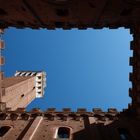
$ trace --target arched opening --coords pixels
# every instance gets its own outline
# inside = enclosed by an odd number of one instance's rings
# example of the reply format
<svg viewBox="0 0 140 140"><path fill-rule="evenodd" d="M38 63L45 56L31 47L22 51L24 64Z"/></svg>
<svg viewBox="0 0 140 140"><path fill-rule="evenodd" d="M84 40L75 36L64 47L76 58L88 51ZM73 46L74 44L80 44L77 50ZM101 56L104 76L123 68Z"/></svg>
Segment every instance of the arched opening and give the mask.
<svg viewBox="0 0 140 140"><path fill-rule="evenodd" d="M118 128L119 135L121 140L128 140L132 138L132 137L129 131L123 128Z"/></svg>
<svg viewBox="0 0 140 140"><path fill-rule="evenodd" d="M9 126L1 126L0 129L0 137L2 137L8 132L11 127Z"/></svg>
<svg viewBox="0 0 140 140"><path fill-rule="evenodd" d="M70 128L66 127L60 127L58 130L57 137L59 140L62 139L68 140L70 137Z"/></svg>

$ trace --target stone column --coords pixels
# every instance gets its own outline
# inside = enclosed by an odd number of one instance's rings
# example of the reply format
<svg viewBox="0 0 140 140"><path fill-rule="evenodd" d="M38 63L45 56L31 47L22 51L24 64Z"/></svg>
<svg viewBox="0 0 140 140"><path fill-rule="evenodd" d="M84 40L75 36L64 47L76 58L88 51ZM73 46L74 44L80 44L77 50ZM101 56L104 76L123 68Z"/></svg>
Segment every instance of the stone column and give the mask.
<svg viewBox="0 0 140 140"><path fill-rule="evenodd" d="M132 67L132 72L129 77L131 82L132 82L132 87L129 91L129 95L132 99L132 104L128 107L133 110L136 111L137 114L140 115L140 26L134 25L136 26L134 26L130 29L131 33L133 36L133 41L131 41L131 45L130 47L132 51L133 49L133 55L130 59L130 64Z"/></svg>

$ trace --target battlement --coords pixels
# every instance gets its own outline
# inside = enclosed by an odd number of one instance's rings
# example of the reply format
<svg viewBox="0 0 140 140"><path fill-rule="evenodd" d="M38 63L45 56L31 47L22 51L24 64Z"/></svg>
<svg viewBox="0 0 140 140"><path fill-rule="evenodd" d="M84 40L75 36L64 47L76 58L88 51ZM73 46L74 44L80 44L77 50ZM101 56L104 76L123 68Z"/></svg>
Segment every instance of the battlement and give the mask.
<svg viewBox="0 0 140 140"><path fill-rule="evenodd" d="M137 22L138 23L139 23L140 17L139 12L140 14L140 2L137 0L113 0L110 2L105 1L107 0L98 1L100 0L93 0L95 1L87 0L82 1L76 0L70 0L72 1L64 0L44 0L40 1L24 0L8 0L4 1L0 1L0 28L6 28L12 26L12 27L23 28L27 27L35 29L43 28L52 29L60 28L67 29L76 28L80 29L84 29L91 28L100 29L104 27L114 28L125 27L127 28L130 27Z"/></svg>
<svg viewBox="0 0 140 140"><path fill-rule="evenodd" d="M19 108L15 111L11 111L7 107L7 111L3 112L0 112L0 117L1 125L3 129L8 131L11 127L12 128L10 132L5 134L3 134L5 139L8 140L12 137L12 139L31 139L36 140L43 137L44 138L48 137L47 138L48 140L55 139L59 137L59 132L64 133L68 131L67 135L70 139L70 140L74 139L79 140L84 140L87 138L90 140L92 135L91 134L95 135L96 137L92 136L97 140L102 140L102 137L97 137L103 135L103 137L108 137L104 139L106 140L111 136L117 140L120 140L120 137L122 133L126 135L123 136L129 136L131 140L134 140L130 137L139 138L139 131L137 131L139 127L139 122L140 118L134 116L132 117L127 114L126 116L125 112L129 110L124 110L123 112L119 112L115 109L113 108L109 108L107 112L103 112L100 108L95 108L90 112L88 111L84 108L78 108L77 111L73 111L69 108L64 108L60 111L58 111L54 108L49 108L45 111L41 111L40 109L36 108L35 108L28 112L23 108ZM64 131L59 131L61 130L66 130ZM127 130L125 131L120 131L122 130ZM133 130L132 128L133 125Z"/></svg>
<svg viewBox="0 0 140 140"><path fill-rule="evenodd" d="M58 111L54 108L49 108L45 111L41 111L40 109L36 108L33 109L29 112L26 111L25 108L19 108L15 111L11 111L8 108L6 112L1 112L0 114L0 118L1 120L8 119L25 119L39 116L43 116L45 118L53 120L56 118L62 119L73 118L75 120L85 117L93 117L97 119L98 120L106 120L106 119L110 120L114 120L119 116L120 112L113 108L109 108L107 112L103 112L100 108L95 108L90 112L89 112L84 108L78 108L76 112L70 110L72 109L68 108L63 108L62 111Z"/></svg>

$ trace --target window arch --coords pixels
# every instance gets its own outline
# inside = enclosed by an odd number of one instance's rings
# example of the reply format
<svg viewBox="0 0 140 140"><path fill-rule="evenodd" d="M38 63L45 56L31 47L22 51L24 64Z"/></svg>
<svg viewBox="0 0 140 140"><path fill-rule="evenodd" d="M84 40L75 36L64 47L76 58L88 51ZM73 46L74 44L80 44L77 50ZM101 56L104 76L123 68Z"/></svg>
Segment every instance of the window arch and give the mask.
<svg viewBox="0 0 140 140"><path fill-rule="evenodd" d="M2 137L9 131L11 127L9 126L1 126L0 129L0 137Z"/></svg>
<svg viewBox="0 0 140 140"><path fill-rule="evenodd" d="M120 137L121 140L127 140L132 138L131 134L130 133L127 129L123 128L118 128L118 130Z"/></svg>
<svg viewBox="0 0 140 140"><path fill-rule="evenodd" d="M62 139L63 140L63 139L68 140L70 137L70 128L66 127L59 127L58 130L57 134L57 138L60 140Z"/></svg>

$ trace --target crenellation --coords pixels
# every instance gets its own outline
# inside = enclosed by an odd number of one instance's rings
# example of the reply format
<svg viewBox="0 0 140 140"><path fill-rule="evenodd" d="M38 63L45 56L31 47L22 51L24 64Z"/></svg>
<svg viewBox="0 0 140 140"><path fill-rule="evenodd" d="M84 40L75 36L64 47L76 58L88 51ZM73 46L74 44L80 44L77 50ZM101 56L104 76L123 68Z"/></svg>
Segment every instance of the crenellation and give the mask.
<svg viewBox="0 0 140 140"><path fill-rule="evenodd" d="M2 28L0 28L0 34L4 34L4 29Z"/></svg>
<svg viewBox="0 0 140 140"><path fill-rule="evenodd" d="M129 75L129 81L131 81L131 82L135 80L134 78L135 78L133 74L133 73L130 72Z"/></svg>
<svg viewBox="0 0 140 140"><path fill-rule="evenodd" d="M0 118L3 119L8 119L15 120L17 119L21 120L19 119L30 118L28 117L34 118L38 116L44 116L42 117L50 119L48 118L52 117L58 118L62 120L63 120L64 117L69 117L67 118L71 117L70 118L72 117L73 119L77 117L78 117L84 118L85 116L83 115L76 114L74 115L69 114L67 115L63 114L62 112L58 113L58 112L55 114L54 115L50 114L42 113L44 114L29 113L31 112L25 113L18 113L14 112L16 113L12 112L14 113L0 113ZM104 115L104 116L99 115L97 116L96 116L92 114L92 115L87 114L86 113L86 117L93 117L99 119L99 120L104 118L107 117L112 116L110 117L114 117L117 115L107 114L109 113L105 114Z"/></svg>
<svg viewBox="0 0 140 140"><path fill-rule="evenodd" d="M28 113L23 113L20 115L21 119L25 120L29 120L30 118L30 114Z"/></svg>
<svg viewBox="0 0 140 140"><path fill-rule="evenodd" d="M78 114L85 114L87 112L86 108L78 108L77 111Z"/></svg>
<svg viewBox="0 0 140 140"><path fill-rule="evenodd" d="M26 108L17 108L15 111L15 112L20 113L24 113L26 110Z"/></svg>
<svg viewBox="0 0 140 140"><path fill-rule="evenodd" d="M41 113L41 110L38 108L33 108L31 111L31 113Z"/></svg>
<svg viewBox="0 0 140 140"><path fill-rule="evenodd" d="M3 56L0 56L0 65L4 65L5 64L5 60Z"/></svg>
<svg viewBox="0 0 140 140"><path fill-rule="evenodd" d="M10 117L11 120L17 120L19 118L19 114L15 113L11 113L9 117Z"/></svg>
<svg viewBox="0 0 140 140"><path fill-rule="evenodd" d="M24 0L24 2L20 0L19 1L15 1L12 3L13 7L11 7L11 3L9 0L5 3L6 2L1 2L0 5L0 18L1 22L0 23L0 27L5 28L10 26L19 28L23 28L28 27L34 29L44 28L56 30L54 29L58 28L67 29L76 28L80 29L95 28L93 29L107 27L115 29L120 27L131 28L132 28L132 25L140 22L139 19L140 5L136 4L134 9L134 5L131 3L128 4L126 1L122 0L114 1L109 4L104 0L100 2L96 0L91 4L91 0L84 1L82 2L78 0L74 1L71 1L71 4L67 2L67 5L61 5L62 1L48 2L50 1L37 1L33 3L33 1L32 0L28 1ZM40 10L37 9L42 9Z"/></svg>
<svg viewBox="0 0 140 140"><path fill-rule="evenodd" d="M56 108L48 108L47 111L48 113L52 113L56 111Z"/></svg>
<svg viewBox="0 0 140 140"><path fill-rule="evenodd" d="M132 57L130 57L129 60L129 65L132 66L136 63L136 60Z"/></svg>
<svg viewBox="0 0 140 140"><path fill-rule="evenodd" d="M131 87L130 89L129 87L129 97L133 98L132 97L134 92Z"/></svg>
<svg viewBox="0 0 140 140"><path fill-rule="evenodd" d="M4 78L4 72L0 72L0 80L3 80Z"/></svg>
<svg viewBox="0 0 140 140"><path fill-rule="evenodd" d="M102 113L102 109L100 108L94 108L91 110L95 113Z"/></svg>
<svg viewBox="0 0 140 140"><path fill-rule="evenodd" d="M95 117L100 118L104 117L105 115L105 113L99 108L93 108L93 112Z"/></svg>
<svg viewBox="0 0 140 140"><path fill-rule="evenodd" d="M7 114L5 113L1 113L0 116L0 120L5 120L7 116Z"/></svg>
<svg viewBox="0 0 140 140"><path fill-rule="evenodd" d="M3 50L4 50L5 46L5 42L2 40L0 40L0 49Z"/></svg>
<svg viewBox="0 0 140 140"><path fill-rule="evenodd" d="M139 77L140 71L140 60L139 62L140 50L139 46L140 44L140 38L139 40L140 34L140 30L139 26L135 25L133 28L133 31L131 28L131 32L133 35L133 41L131 41L131 48L133 51L133 55L131 59L130 57L130 64L133 68L133 70L131 74L130 72L130 76L129 78L132 83L132 87L133 88L129 89L129 95L132 99L132 103L131 107L128 108L135 109L138 114L140 113L139 106L140 108L139 104L140 98L139 100L140 88L139 84L140 80L140 75Z"/></svg>
<svg viewBox="0 0 140 140"><path fill-rule="evenodd" d="M108 113L115 114L119 113L118 112L116 108L109 108L108 111Z"/></svg>
<svg viewBox="0 0 140 140"><path fill-rule="evenodd" d="M113 116L115 118L119 113L116 109L112 108L108 109L108 112L100 112L99 108L97 112L97 108L95 112L88 112L86 111L85 113L85 109L76 109L80 111L80 113L78 112L71 112L70 110L72 109L68 109L69 111L67 112L61 111L45 112L43 112L37 108L34 108L32 111L28 112L26 112L22 107L22 111L21 108L19 108L15 111L8 111L7 114L11 120L14 119L12 120L20 119L24 119L24 117L26 121L27 118L36 118L38 116L42 116L47 119L52 120L57 119L55 118L60 118L58 119L66 121L68 117L69 118L73 118L73 120L79 120L80 118L89 117L93 117L97 119L98 120L105 120L107 118L111 120L112 120ZM2 116L7 113L5 113L1 112L0 116L0 118L2 118L1 115ZM50 108L48 109L49 111L50 109ZM52 111L52 108L51 110Z"/></svg>
<svg viewBox="0 0 140 140"><path fill-rule="evenodd" d="M96 130L99 134L101 133L100 128L102 127L103 132L102 135L106 135L107 138L110 134L111 133L106 133L107 128L112 130L113 136L116 132L116 130L120 127L129 129L128 128L132 126L130 125L136 126L135 118L132 122L132 118L127 114L126 115L127 111L126 109L124 112L119 113L116 109L112 108L107 110L109 111L108 112L104 112L103 111L104 115L94 116L94 112L85 112L86 116L82 116L84 115L76 112L71 112L67 115L63 114L63 111L56 111L52 113L54 114L43 112L42 112L41 116L39 113L29 112L22 113L24 112L11 111L3 113L0 113L0 120L2 124L9 124L11 123L13 127L11 131L7 134L7 138L11 134L15 132L15 129L20 128L21 132L17 131L18 136L20 137L22 133L24 134L23 137L27 136L27 135L31 129L36 130L35 133L30 134L34 137L31 139L35 140L42 135L49 137L50 137L54 136L55 132L60 127L66 127L71 128L73 138L74 137L75 137L76 132L82 131L80 135L88 133L87 134L87 136L90 136L96 132L91 130L97 129ZM36 128L36 124L35 122L39 119L37 118L41 118L42 120L37 126L37 130ZM112 115L115 113L117 116ZM130 120L128 125L128 122L129 118ZM139 134L136 134L137 138ZM21 125L24 123L24 126ZM47 140L51 140L51 137L50 139ZM25 130L26 133L24 133ZM46 134L50 133L49 134L49 135ZM138 117L137 120L139 119ZM118 140L120 139L115 139Z"/></svg>
<svg viewBox="0 0 140 140"><path fill-rule="evenodd" d="M63 113L70 113L71 111L71 109L69 108L63 108Z"/></svg>

